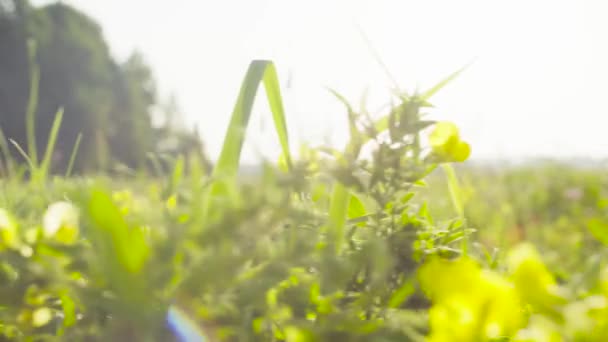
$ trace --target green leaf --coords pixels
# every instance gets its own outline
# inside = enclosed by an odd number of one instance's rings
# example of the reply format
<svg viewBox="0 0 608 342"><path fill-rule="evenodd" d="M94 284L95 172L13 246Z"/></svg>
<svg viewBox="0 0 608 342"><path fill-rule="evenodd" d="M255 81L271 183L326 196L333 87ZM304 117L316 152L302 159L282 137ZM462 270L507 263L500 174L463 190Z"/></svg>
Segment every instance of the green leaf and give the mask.
<svg viewBox="0 0 608 342"><path fill-rule="evenodd" d="M434 221L431 214L430 213L427 201L424 201L421 206L418 212L418 215L427 220L431 225L431 228L433 224L434 226Z"/></svg>
<svg viewBox="0 0 608 342"><path fill-rule="evenodd" d="M329 216L330 226L330 232L337 254L341 252L344 236L344 230L351 196L345 186L339 183L335 183L330 202Z"/></svg>
<svg viewBox="0 0 608 342"><path fill-rule="evenodd" d="M63 326L68 327L73 326L76 322L76 313L74 301L66 294L62 294L60 297L64 316L63 321Z"/></svg>
<svg viewBox="0 0 608 342"><path fill-rule="evenodd" d="M415 292L414 279L409 279L402 284L392 295L389 301L388 306L390 308L396 308L400 306Z"/></svg>
<svg viewBox="0 0 608 342"><path fill-rule="evenodd" d="M598 218L592 218L587 223L587 227L590 233L599 241L604 245L608 245L608 226L605 222Z"/></svg>
<svg viewBox="0 0 608 342"><path fill-rule="evenodd" d="M138 273L142 268L148 254L148 248L146 245L142 229L130 229L123 217L120 211L114 204L109 194L102 190L93 190L89 204L89 214L96 228L101 234L101 238L110 244L102 247L106 249L106 257L112 258L116 258L119 263L127 272L134 273Z"/></svg>
<svg viewBox="0 0 608 342"><path fill-rule="evenodd" d="M348 207L348 211L347 215L348 219L353 219L365 216L367 213L365 206L359 198L359 197L354 194L351 193L351 195Z"/></svg>

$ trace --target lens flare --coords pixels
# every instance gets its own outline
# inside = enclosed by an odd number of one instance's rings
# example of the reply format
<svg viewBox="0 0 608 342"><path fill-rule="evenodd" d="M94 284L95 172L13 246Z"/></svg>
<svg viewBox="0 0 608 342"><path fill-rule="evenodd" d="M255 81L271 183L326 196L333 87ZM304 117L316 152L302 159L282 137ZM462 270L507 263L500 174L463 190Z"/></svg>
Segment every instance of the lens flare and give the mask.
<svg viewBox="0 0 608 342"><path fill-rule="evenodd" d="M174 306L171 306L168 311L167 316L167 324L180 342L207 342L208 340L197 324L192 320L188 316L184 311Z"/></svg>

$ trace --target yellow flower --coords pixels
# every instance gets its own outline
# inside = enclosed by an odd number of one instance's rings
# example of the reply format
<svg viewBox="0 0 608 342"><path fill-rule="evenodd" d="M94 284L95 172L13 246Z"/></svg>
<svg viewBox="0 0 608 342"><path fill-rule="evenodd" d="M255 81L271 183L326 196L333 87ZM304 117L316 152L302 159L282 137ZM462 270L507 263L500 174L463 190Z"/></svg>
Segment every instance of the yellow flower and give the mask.
<svg viewBox="0 0 608 342"><path fill-rule="evenodd" d="M564 297L553 276L544 264L538 252L532 244L527 243L523 243L513 248L508 254L507 259L507 264L513 281L522 299L536 310L551 312L554 310L554 306L565 303Z"/></svg>
<svg viewBox="0 0 608 342"><path fill-rule="evenodd" d="M435 258L420 268L419 278L423 289L434 303L429 312L431 329L430 341L481 341L513 335L523 324L523 313L517 293L511 283L495 272L481 269L477 263L470 259L464 257L454 261L449 261Z"/></svg>
<svg viewBox="0 0 608 342"><path fill-rule="evenodd" d="M52 320L53 316L53 312L49 308L45 307L42 307L37 309L32 312L32 326L35 327L41 327L46 325Z"/></svg>
<svg viewBox="0 0 608 342"><path fill-rule="evenodd" d="M133 195L130 191L126 190L122 191L117 191L112 194L112 197L120 209L120 210L123 215L128 215L135 203Z"/></svg>
<svg viewBox="0 0 608 342"><path fill-rule="evenodd" d="M444 161L451 162L463 162L470 156L471 150L470 145L466 142L460 139L459 131L456 125L450 122L440 122L436 124L434 129L430 135L429 140L433 153Z"/></svg>
<svg viewBox="0 0 608 342"><path fill-rule="evenodd" d="M176 209L177 205L177 195L173 194L167 199L166 203L166 207L169 211L173 211Z"/></svg>
<svg viewBox="0 0 608 342"><path fill-rule="evenodd" d="M77 240L79 233L79 216L78 209L69 202L56 202L49 206L43 218L43 232L45 237L53 239L58 242L65 244L72 244Z"/></svg>
<svg viewBox="0 0 608 342"><path fill-rule="evenodd" d="M46 307L40 307L36 309L25 309L20 312L17 317L17 321L22 324L26 324L32 326L30 327L38 328L42 327L50 323L54 316L53 312L50 308Z"/></svg>
<svg viewBox="0 0 608 342"><path fill-rule="evenodd" d="M11 214L6 210L0 207L0 250L7 248L17 248L19 245L19 238L17 234L17 225Z"/></svg>

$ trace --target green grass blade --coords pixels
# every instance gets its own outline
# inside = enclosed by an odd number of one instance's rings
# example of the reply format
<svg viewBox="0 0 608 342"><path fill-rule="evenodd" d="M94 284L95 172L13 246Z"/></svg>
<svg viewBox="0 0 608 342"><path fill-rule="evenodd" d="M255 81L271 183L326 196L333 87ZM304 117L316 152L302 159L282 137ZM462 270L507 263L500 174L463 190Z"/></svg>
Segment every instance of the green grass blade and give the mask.
<svg viewBox="0 0 608 342"><path fill-rule="evenodd" d="M452 82L455 79L470 66L473 62L470 62L462 68L451 74L432 87L421 95L420 98L423 102L429 99L448 84Z"/></svg>
<svg viewBox="0 0 608 342"><path fill-rule="evenodd" d="M3 155L3 159L5 164L6 171L6 175L10 177L13 175L14 171L14 162L12 154L11 154L9 146L8 141L2 129L0 127L0 150Z"/></svg>
<svg viewBox="0 0 608 342"><path fill-rule="evenodd" d="M213 171L213 176L236 176L245 135L258 87L263 78L265 66L252 62L242 83L240 91L231 118L224 140L221 152Z"/></svg>
<svg viewBox="0 0 608 342"><path fill-rule="evenodd" d="M170 187L170 191L171 193L175 192L184 175L185 161L184 156L180 155L175 162L172 174Z"/></svg>
<svg viewBox="0 0 608 342"><path fill-rule="evenodd" d="M31 74L30 77L30 89L26 115L26 123L27 145L30 164L37 168L38 162L36 140L36 133L35 129L37 105L38 105L38 97L40 77L40 70L35 60L36 56L36 43L32 40L28 40L28 48L29 66Z"/></svg>
<svg viewBox="0 0 608 342"><path fill-rule="evenodd" d="M449 191L451 198L452 203L456 212L460 217L464 217L464 209L462 201L462 191L457 177L454 168L449 164L444 164L443 167L447 178Z"/></svg>
<svg viewBox="0 0 608 342"><path fill-rule="evenodd" d="M20 154L21 154L28 164L32 172L36 171L35 164L34 166L32 161L27 154L19 144L15 141L11 139L8 140L15 146L15 147Z"/></svg>
<svg viewBox="0 0 608 342"><path fill-rule="evenodd" d="M402 94L398 83L395 78L390 71L390 70L381 57L379 52L375 48L370 40L360 25L356 25L356 27L368 48L373 57L384 72L389 80L393 83L396 91L400 94Z"/></svg>
<svg viewBox="0 0 608 342"><path fill-rule="evenodd" d="M67 169L66 170L65 176L68 177L72 174L72 172L76 157L78 152L82 137L82 133L79 133L77 137L72 151L70 157Z"/></svg>
<svg viewBox="0 0 608 342"><path fill-rule="evenodd" d="M246 130L248 125L257 91L259 84L263 82L266 89L268 100L282 148L287 160L291 160L288 145L288 138L282 101L275 68L273 63L269 61L255 60L250 65L244 80L241 86L240 92L226 133L221 153L213 173L215 176L236 175L238 168Z"/></svg>
<svg viewBox="0 0 608 342"><path fill-rule="evenodd" d="M452 203L454 207L456 212L460 219L464 220L465 217L463 201L463 192L461 188L455 171L451 164L444 164L443 168L447 178L448 187ZM468 250L468 237L464 231L466 225L461 226L463 230L462 251L465 256Z"/></svg>
<svg viewBox="0 0 608 342"><path fill-rule="evenodd" d="M62 107L57 112L54 119L49 136L45 152L42 163L41 162L39 177L43 180L47 177L50 167L51 161L58 135L61 125L64 111Z"/></svg>
<svg viewBox="0 0 608 342"><path fill-rule="evenodd" d="M109 242L111 246L106 252L113 254L112 259L119 262L112 267L120 265L119 269L113 271L119 273L126 271L132 273L136 273L140 271L145 261L147 254L146 244L139 240L144 238L132 232L137 229L129 227L120 211L113 202L109 193L99 188L92 192L89 202L89 216L97 232L103 234L101 241L105 240Z"/></svg>
<svg viewBox="0 0 608 342"><path fill-rule="evenodd" d="M345 186L340 183L335 183L330 201L329 216L329 231L337 254L341 253L344 236L344 230L348 213L350 198L351 197L348 190Z"/></svg>
<svg viewBox="0 0 608 342"><path fill-rule="evenodd" d="M272 112L276 130L283 150L283 154L289 166L291 165L291 157L288 144L288 133L286 127L286 123L276 70L272 62L263 60L253 60L250 65L244 79L229 123L220 155L212 173L213 182L206 195L203 212L203 216L207 215L211 201L218 197L229 196L236 200L236 178L240 161L240 157L256 94L260 84L264 84L269 105Z"/></svg>
<svg viewBox="0 0 608 342"><path fill-rule="evenodd" d="M283 152L286 161L289 168L291 169L292 165L291 156L289 150L289 142L287 128L283 104L276 68L272 62L267 62L263 78L267 98L273 117L275 127Z"/></svg>
<svg viewBox="0 0 608 342"><path fill-rule="evenodd" d="M358 155L360 148L367 140L359 131L356 124L357 114L351 105L343 95L332 89L328 89L339 101L343 103L347 110L349 125L350 140L347 146L347 151L350 149Z"/></svg>

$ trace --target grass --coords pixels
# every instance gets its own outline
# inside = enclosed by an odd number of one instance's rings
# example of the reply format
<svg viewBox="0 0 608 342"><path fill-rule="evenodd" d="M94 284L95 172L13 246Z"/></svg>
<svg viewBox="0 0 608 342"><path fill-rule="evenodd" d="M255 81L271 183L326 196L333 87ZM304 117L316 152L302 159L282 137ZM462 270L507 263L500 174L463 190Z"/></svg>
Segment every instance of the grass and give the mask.
<svg viewBox="0 0 608 342"><path fill-rule="evenodd" d="M456 130L442 130L431 147L425 146L425 135L436 123L421 119L420 110L430 107L430 97L458 73L421 94L394 96L394 106L381 118L368 118L365 109L355 110L345 98L334 92L347 109L351 139L344 151L325 148L303 148L298 159L291 157L286 121L275 66L269 61L253 61L245 76L226 133L222 152L210 176L193 156L183 155L170 160L171 172L162 177L132 176L61 177L50 174L53 149L63 116L58 112L43 156L39 160L32 134L25 148L18 147L29 161L30 179L13 163L5 141L0 139L8 176L0 181L0 340L17 341L221 341L602 341L608 332L608 296L606 259L608 183L601 170L583 170L559 165L492 170L450 164L469 156ZM281 164L266 163L261 174L241 183L238 174L240 155L257 90L263 83L283 153ZM70 175L80 141L78 137L66 171ZM34 131L33 103L27 115L30 133ZM364 146L374 150L369 157L360 155ZM434 172L440 164L446 173Z"/></svg>

